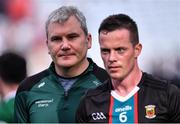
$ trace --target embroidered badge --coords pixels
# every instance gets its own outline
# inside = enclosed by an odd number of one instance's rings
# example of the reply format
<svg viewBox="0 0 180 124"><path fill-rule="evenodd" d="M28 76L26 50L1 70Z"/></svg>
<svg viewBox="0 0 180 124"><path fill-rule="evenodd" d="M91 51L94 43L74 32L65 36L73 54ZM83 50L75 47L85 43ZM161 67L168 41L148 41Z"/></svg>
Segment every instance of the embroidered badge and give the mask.
<svg viewBox="0 0 180 124"><path fill-rule="evenodd" d="M153 105L147 105L146 107L145 105L146 113L145 117L149 119L152 119L156 117L155 108L157 106Z"/></svg>

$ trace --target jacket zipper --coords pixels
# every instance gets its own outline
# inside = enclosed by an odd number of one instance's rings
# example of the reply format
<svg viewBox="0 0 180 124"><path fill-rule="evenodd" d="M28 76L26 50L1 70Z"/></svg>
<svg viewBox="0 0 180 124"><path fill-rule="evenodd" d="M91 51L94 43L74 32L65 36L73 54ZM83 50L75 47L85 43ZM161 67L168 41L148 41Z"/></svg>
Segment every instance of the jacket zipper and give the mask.
<svg viewBox="0 0 180 124"><path fill-rule="evenodd" d="M64 91L64 98L67 99L68 97L68 91Z"/></svg>

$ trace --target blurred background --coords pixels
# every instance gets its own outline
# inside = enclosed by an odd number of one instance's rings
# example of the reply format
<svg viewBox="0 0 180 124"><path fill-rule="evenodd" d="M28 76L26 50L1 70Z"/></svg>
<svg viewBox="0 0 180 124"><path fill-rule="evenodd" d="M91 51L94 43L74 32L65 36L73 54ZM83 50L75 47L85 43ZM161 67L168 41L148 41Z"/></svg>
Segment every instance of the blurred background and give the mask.
<svg viewBox="0 0 180 124"><path fill-rule="evenodd" d="M9 50L18 52L26 57L28 66L28 76L32 75L41 71L48 67L51 62L51 59L48 53L46 45L45 28L45 22L48 16L54 9L58 8L63 5L73 5L78 7L85 15L87 19L87 23L89 31L93 37L93 41L92 48L88 51L88 56L92 58L99 66L104 67L101 59L100 58L100 54L98 40L98 28L102 20L106 17L111 14L123 13L127 14L135 20L137 24L139 29L139 33L140 41L143 46L142 54L139 58L139 63L142 70L153 74L160 77L174 81L178 85L180 85L180 15L180 0L0 0L0 54L4 51Z"/></svg>

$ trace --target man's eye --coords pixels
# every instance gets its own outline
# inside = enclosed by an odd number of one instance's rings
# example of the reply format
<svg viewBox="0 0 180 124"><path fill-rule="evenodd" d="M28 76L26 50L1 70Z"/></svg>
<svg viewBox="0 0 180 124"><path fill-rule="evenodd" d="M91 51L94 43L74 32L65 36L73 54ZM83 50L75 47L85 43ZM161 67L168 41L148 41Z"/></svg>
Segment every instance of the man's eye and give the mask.
<svg viewBox="0 0 180 124"><path fill-rule="evenodd" d="M101 53L104 54L110 53L109 52L109 50L107 49L101 49Z"/></svg>
<svg viewBox="0 0 180 124"><path fill-rule="evenodd" d="M115 50L117 51L117 52L121 54L125 52L126 49L124 48L119 48Z"/></svg>
<svg viewBox="0 0 180 124"><path fill-rule="evenodd" d="M53 36L52 38L51 36L51 41L58 41L62 40L62 38L57 36Z"/></svg>
<svg viewBox="0 0 180 124"><path fill-rule="evenodd" d="M70 34L72 35L68 35L67 38L70 40L76 39L79 35L75 34Z"/></svg>

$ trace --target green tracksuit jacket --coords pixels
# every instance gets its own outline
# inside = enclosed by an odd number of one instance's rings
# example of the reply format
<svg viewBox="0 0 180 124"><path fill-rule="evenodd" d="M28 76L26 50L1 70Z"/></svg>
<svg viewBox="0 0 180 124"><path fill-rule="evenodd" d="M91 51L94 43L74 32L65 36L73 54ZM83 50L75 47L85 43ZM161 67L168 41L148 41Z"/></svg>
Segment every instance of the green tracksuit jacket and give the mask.
<svg viewBox="0 0 180 124"><path fill-rule="evenodd" d="M87 89L89 88L93 88L99 85L103 82L108 78L109 78L108 75L105 70L99 67L90 59L87 60L91 63L90 64L88 68L84 73L80 75L78 80L72 85L71 89L67 92L65 92L58 79L58 77L56 73L55 72L54 63L52 63L48 69L28 78L23 81L18 89L15 100L15 114L14 112L15 118L15 122L20 123L56 123L75 122L75 114L76 110L81 98L84 94Z"/></svg>

